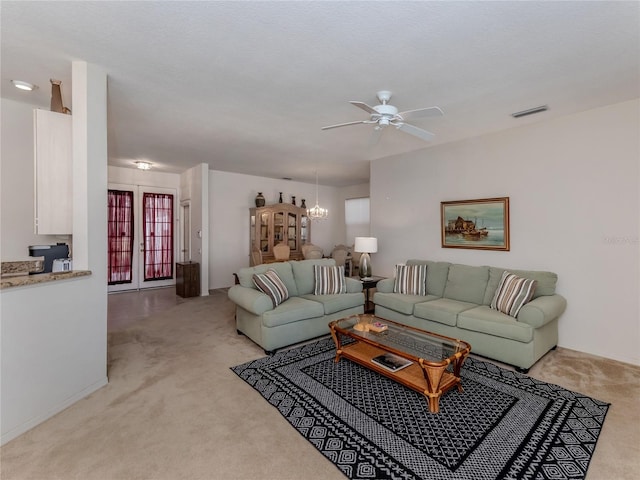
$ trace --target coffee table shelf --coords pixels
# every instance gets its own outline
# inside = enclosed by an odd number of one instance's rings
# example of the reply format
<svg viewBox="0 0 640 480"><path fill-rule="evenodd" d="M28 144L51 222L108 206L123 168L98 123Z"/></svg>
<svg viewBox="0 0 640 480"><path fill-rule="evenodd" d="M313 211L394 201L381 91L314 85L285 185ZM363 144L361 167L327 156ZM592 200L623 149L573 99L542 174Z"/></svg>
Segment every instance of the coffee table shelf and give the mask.
<svg viewBox="0 0 640 480"><path fill-rule="evenodd" d="M471 348L467 342L435 334L370 315L357 315L334 321L329 324L332 336L336 346L336 363L343 357L362 365L426 396L431 413L439 412L439 399L447 391L457 386L459 392L462 392L460 369ZM413 362L409 367L393 372L375 364L371 359L388 352L398 355ZM377 320L388 325L388 330L378 333L365 330L354 329L355 324L366 325ZM357 341L343 345L341 335Z"/></svg>

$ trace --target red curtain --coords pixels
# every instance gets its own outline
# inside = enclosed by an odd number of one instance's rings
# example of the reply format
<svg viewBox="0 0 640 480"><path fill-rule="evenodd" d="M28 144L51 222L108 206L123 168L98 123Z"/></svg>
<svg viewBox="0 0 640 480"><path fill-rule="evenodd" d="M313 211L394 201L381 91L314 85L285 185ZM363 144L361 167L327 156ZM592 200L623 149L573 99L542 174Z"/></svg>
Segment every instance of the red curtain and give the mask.
<svg viewBox="0 0 640 480"><path fill-rule="evenodd" d="M143 232L145 249L144 254L144 281L152 280L171 279L173 275L173 195L167 194L143 193Z"/></svg>
<svg viewBox="0 0 640 480"><path fill-rule="evenodd" d="M129 191L109 190L108 195L108 285L131 283L132 279L133 232L133 192Z"/></svg>

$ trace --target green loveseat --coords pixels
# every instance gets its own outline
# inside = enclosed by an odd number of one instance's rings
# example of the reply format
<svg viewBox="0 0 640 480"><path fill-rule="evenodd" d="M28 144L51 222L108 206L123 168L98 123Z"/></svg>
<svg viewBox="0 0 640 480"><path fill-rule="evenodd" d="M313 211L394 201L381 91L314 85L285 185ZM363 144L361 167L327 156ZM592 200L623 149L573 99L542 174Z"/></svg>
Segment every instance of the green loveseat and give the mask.
<svg viewBox="0 0 640 480"><path fill-rule="evenodd" d="M518 367L519 371L525 372L546 353L558 345L558 319L566 307L566 299L555 293L557 275L551 272L518 270L486 266L472 266L423 260L408 260L407 265L427 264L425 296L394 293L394 279L390 278L378 282L374 299L376 315L391 320L443 335L463 340L471 344L472 353ZM515 318L489 307L505 270L524 278L533 279L537 282L532 299L522 307Z"/></svg>
<svg viewBox="0 0 640 480"><path fill-rule="evenodd" d="M280 348L317 337L329 333L328 323L333 320L364 312L364 295L362 291L362 283L349 277L345 278L346 286L346 294L314 295L314 265L336 266L334 259L314 259L310 260L280 262L260 265L240 269L237 273L239 284L232 286L228 292L228 296L236 305L236 324L238 332L245 335L263 348L268 355ZM271 298L257 289L253 281L253 275L263 273L270 269L274 269L288 290L289 298L274 308Z"/></svg>

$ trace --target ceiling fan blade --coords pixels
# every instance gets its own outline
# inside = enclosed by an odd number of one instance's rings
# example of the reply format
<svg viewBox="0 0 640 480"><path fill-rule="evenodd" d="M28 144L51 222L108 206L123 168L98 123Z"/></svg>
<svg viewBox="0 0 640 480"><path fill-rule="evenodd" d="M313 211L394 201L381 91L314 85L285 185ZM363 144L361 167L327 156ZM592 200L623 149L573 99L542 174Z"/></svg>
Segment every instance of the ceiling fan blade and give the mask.
<svg viewBox="0 0 640 480"><path fill-rule="evenodd" d="M438 106L431 107L418 109L401 112L398 114L405 120L410 120L418 118L433 117L442 116L443 112Z"/></svg>
<svg viewBox="0 0 640 480"><path fill-rule="evenodd" d="M340 127L358 124L368 123L372 123L370 121L366 120L364 121L356 121L338 124L323 127L320 129L325 130Z"/></svg>
<svg viewBox="0 0 640 480"><path fill-rule="evenodd" d="M407 133L422 139L426 141L431 141L435 136L435 134L406 123L395 124L397 128Z"/></svg>
<svg viewBox="0 0 640 480"><path fill-rule="evenodd" d="M354 101L350 101L351 104L371 114L378 114L378 112L372 107L363 102Z"/></svg>

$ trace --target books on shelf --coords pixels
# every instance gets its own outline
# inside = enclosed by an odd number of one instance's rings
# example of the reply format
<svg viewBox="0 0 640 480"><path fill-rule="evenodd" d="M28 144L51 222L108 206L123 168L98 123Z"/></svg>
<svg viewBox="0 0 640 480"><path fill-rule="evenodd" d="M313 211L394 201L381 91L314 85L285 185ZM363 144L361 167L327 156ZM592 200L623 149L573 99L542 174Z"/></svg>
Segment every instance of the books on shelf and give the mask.
<svg viewBox="0 0 640 480"><path fill-rule="evenodd" d="M386 353L373 358L372 357L372 362L390 371L395 372L407 367L413 363L412 361L391 353Z"/></svg>

